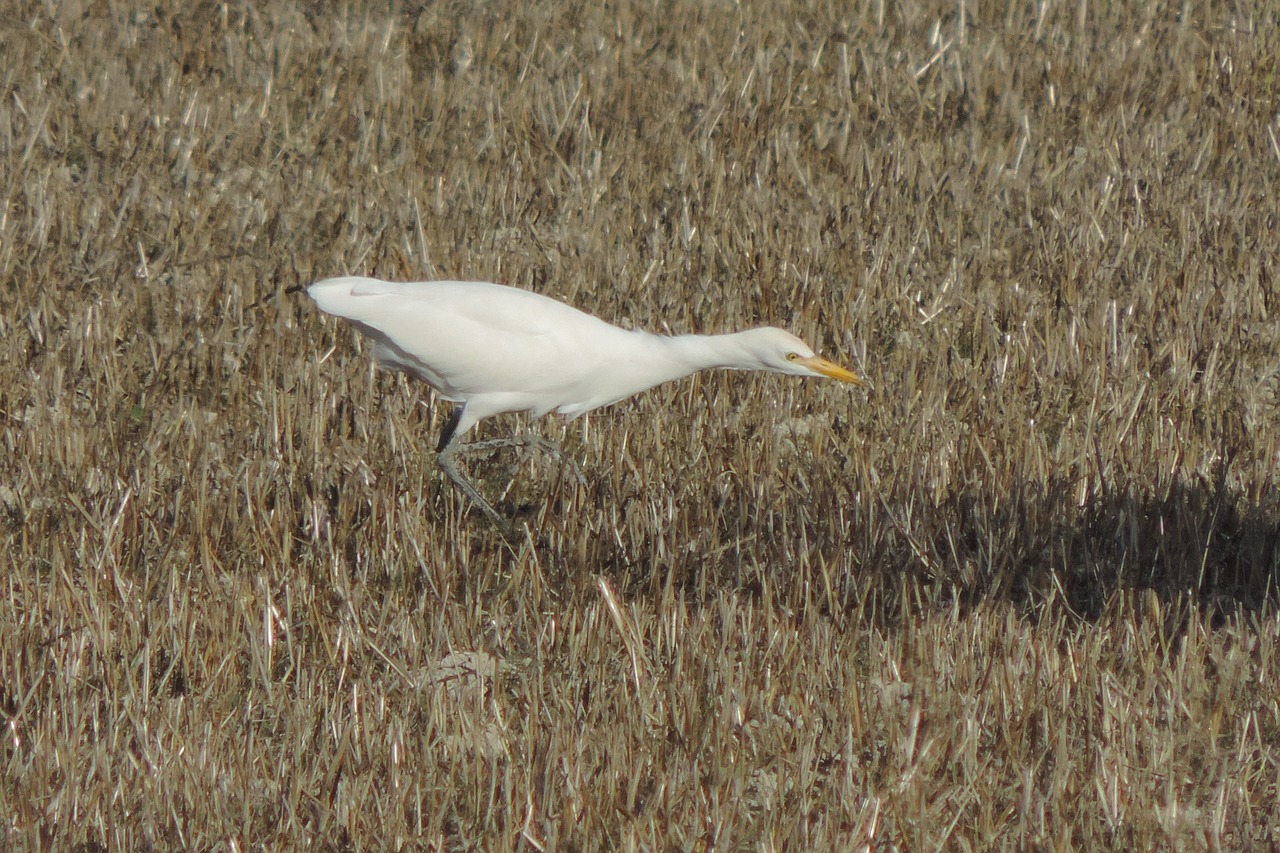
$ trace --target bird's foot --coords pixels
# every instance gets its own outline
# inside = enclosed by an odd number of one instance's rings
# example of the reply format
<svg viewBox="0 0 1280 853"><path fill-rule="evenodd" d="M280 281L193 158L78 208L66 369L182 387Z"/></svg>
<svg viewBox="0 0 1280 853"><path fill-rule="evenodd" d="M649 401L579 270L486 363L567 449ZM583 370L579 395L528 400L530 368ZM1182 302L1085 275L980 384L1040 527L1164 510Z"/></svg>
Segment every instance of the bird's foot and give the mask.
<svg viewBox="0 0 1280 853"><path fill-rule="evenodd" d="M541 450L557 459L574 474L579 484L586 486L586 480L576 462L564 454L556 444L540 436L526 435L524 436L502 438L464 444L449 444L437 455L437 463L450 479L509 541L515 534L511 521L503 517L479 492L458 467L456 460L460 455L489 451L510 447Z"/></svg>
<svg viewBox="0 0 1280 853"><path fill-rule="evenodd" d="M455 452L459 454L492 450L511 447L540 450L555 459L570 470L580 485L586 485L586 479L578 463L562 451L558 444L540 436L529 434L526 435L486 440L460 445Z"/></svg>
<svg viewBox="0 0 1280 853"><path fill-rule="evenodd" d="M501 529L505 527L505 520L466 478L458 468L454 460L455 453L439 454L437 461L440 467L450 479L494 525Z"/></svg>

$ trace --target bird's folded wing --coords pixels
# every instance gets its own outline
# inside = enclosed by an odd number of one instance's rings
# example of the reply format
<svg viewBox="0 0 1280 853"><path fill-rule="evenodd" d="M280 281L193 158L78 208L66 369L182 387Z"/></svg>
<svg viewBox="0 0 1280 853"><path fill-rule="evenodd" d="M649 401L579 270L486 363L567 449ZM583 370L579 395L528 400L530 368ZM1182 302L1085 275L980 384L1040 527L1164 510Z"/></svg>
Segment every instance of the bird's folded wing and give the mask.
<svg viewBox="0 0 1280 853"><path fill-rule="evenodd" d="M535 293L486 283L467 282L392 283L369 279L350 278L321 282L309 291L322 310L355 322L384 336L400 356L412 359L422 377L453 398L463 399L479 394L510 392L544 394L577 382L597 368L602 357L633 335L556 300Z"/></svg>

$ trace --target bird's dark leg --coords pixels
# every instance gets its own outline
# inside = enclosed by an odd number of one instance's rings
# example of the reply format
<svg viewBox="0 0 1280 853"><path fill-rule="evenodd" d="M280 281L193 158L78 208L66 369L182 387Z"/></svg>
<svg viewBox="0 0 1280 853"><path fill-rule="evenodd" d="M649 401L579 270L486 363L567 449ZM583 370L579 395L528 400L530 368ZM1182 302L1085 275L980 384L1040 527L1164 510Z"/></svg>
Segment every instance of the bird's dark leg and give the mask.
<svg viewBox="0 0 1280 853"><path fill-rule="evenodd" d="M437 448L437 462L439 466L454 483L495 525L502 527L503 519L491 505L483 498L475 487L466 479L458 468L455 459L459 452L469 449L472 445L459 445L452 442L463 411L463 407L455 407L444 427Z"/></svg>
<svg viewBox="0 0 1280 853"><path fill-rule="evenodd" d="M502 526L503 519L466 478L456 464L456 459L459 455L508 447L535 448L547 453L571 469L580 484L585 485L586 481L578 464L562 452L558 445L540 436L529 435L458 444L453 442L464 408L460 406L453 409L442 430L437 447L437 464L473 503L477 505L495 525Z"/></svg>
<svg viewBox="0 0 1280 853"><path fill-rule="evenodd" d="M463 407L459 406L453 408L441 432L436 450L437 454L443 453L445 449L451 442L462 417Z"/></svg>

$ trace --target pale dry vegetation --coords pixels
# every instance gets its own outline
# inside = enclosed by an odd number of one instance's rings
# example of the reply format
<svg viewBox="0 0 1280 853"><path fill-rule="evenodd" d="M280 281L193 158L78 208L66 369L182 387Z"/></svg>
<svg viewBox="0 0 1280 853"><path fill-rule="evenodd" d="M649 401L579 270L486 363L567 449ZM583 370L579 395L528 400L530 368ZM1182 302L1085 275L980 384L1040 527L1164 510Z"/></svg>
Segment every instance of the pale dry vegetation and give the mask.
<svg viewBox="0 0 1280 853"><path fill-rule="evenodd" d="M1280 623L1277 619L1280 114L1276 12L1259 3L955 3L381 4L47 2L13 2L0 17L0 533L5 561L0 609L0 845L8 849L857 849L1254 849L1280 844ZM283 288L338 273L494 279L558 296L619 323L680 332L782 324L872 379L873 393L761 375L710 374L667 386L573 424L498 419L481 436L532 427L560 441L589 475L582 487L546 459L502 456L472 464L479 485L525 533L508 543L440 479L430 451L444 412L421 386L371 370L359 339Z"/></svg>

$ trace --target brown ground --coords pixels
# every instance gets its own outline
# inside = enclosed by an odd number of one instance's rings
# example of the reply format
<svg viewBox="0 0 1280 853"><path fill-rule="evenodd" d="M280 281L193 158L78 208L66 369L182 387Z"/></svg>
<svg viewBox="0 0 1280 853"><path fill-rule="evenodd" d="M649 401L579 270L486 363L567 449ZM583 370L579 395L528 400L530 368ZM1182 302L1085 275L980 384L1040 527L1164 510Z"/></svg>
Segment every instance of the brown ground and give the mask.
<svg viewBox="0 0 1280 853"><path fill-rule="evenodd" d="M0 601L0 846L13 849L764 849L1257 849L1280 844L1280 419L1279 26L1246 3L909 3L426 4L183 3L17 2L0 16L0 527L5 563ZM369 369L367 344L283 288L341 273L493 279L555 295L622 324L681 332L782 324L871 378L875 392L772 376L716 373L669 385L570 425L505 417L483 425L482 438L532 427L561 442L590 478L581 488L547 460L504 455L471 464L480 487L525 532L509 545L441 479L430 452L445 411L424 387Z"/></svg>

